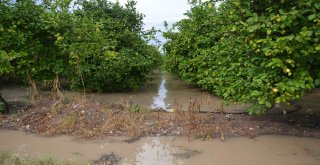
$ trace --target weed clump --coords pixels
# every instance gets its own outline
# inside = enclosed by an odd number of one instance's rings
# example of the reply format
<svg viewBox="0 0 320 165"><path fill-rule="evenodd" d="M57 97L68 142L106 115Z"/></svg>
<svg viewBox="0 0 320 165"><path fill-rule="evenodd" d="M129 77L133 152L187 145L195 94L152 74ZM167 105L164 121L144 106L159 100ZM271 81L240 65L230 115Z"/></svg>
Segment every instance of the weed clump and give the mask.
<svg viewBox="0 0 320 165"><path fill-rule="evenodd" d="M0 164L3 165L82 165L89 164L84 162L75 161L67 160L69 161L58 160L54 158L50 157L33 157L25 156L18 154L14 154L7 152L0 152Z"/></svg>

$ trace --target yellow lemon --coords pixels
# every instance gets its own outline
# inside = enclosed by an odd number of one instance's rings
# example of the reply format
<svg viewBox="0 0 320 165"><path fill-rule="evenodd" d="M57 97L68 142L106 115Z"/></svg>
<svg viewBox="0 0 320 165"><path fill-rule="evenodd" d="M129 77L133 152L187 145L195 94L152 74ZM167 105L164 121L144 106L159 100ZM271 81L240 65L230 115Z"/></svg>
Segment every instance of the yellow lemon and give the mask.
<svg viewBox="0 0 320 165"><path fill-rule="evenodd" d="M287 68L285 71L288 73L292 72L291 71L291 70Z"/></svg>
<svg viewBox="0 0 320 165"><path fill-rule="evenodd" d="M280 89L274 88L271 90L275 93L277 93L279 90Z"/></svg>

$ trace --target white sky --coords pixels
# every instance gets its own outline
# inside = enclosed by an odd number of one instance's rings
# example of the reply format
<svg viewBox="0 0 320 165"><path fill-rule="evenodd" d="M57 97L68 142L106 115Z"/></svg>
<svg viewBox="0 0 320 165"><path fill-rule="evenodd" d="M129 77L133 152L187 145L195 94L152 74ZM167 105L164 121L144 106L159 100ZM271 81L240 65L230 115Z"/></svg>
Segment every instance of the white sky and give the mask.
<svg viewBox="0 0 320 165"><path fill-rule="evenodd" d="M184 15L183 15L186 11L190 9L190 7L188 4L188 0L136 0L137 2L137 6L136 6L139 12L144 14L145 16L144 20L143 21L145 25L143 26L146 30L152 28L150 27L154 27L158 29L164 30L163 22L166 20L167 21L169 25L178 21L183 18L184 18ZM128 0L118 0L121 5L122 4L125 4ZM158 39L162 41L163 43L164 39L159 35L157 35ZM116 2L117 0L112 0L110 1Z"/></svg>

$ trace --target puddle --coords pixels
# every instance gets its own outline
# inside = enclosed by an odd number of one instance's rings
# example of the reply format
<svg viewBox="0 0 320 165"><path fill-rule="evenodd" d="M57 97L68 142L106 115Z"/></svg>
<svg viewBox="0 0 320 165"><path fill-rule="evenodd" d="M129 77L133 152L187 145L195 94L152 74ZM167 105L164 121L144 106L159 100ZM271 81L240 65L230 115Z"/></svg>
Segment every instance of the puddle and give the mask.
<svg viewBox="0 0 320 165"><path fill-rule="evenodd" d="M228 138L224 143L216 139L203 141L199 140L189 140L185 137L154 137L142 138L133 143L126 143L124 137L110 137L105 139L95 140L77 140L71 137L67 136L52 137L48 138L35 135L28 135L23 132L15 131L0 130L0 151L9 151L25 155L35 156L53 156L57 158L69 160L91 161L99 159L101 155L115 153L120 159L119 164L156 165L196 164L251 165L268 165L272 164L291 165L317 165L320 161L320 139L294 137L286 136L263 136L253 139L239 137L235 138Z"/></svg>

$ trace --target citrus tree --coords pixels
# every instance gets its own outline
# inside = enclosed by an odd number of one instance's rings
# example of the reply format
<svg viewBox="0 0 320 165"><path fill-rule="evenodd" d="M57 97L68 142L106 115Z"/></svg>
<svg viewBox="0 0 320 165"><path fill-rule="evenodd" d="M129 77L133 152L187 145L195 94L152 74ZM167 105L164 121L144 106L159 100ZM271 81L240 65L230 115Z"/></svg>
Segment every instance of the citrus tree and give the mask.
<svg viewBox="0 0 320 165"><path fill-rule="evenodd" d="M14 74L18 75L23 80L29 83L33 90L33 96L37 96L37 83L47 80L52 80L62 73L64 69L66 59L62 54L55 42L58 39L55 35L56 31L63 30L63 23L60 23L63 16L63 10L58 10L55 8L50 8L44 4L38 6L37 1L29 0L21 1L14 2L8 1L2 4L3 9L2 12L6 14L1 17L1 27L3 28L1 36L1 40L0 49L3 53L8 55L7 57L3 56L7 62L7 66L2 68L13 68ZM58 2L46 3L51 7ZM9 63L8 60L10 60L13 58L15 59Z"/></svg>
<svg viewBox="0 0 320 165"><path fill-rule="evenodd" d="M165 65L168 70L188 81L196 83L205 89L210 91L226 100L234 102L249 102L253 105L248 109L250 114L261 114L274 105L285 103L298 99L307 91L320 85L320 60L319 56L320 14L320 2L313 0L289 1L283 0L279 1L241 0L225 0L217 7L214 1L203 2L194 0L190 2L192 9L186 13L187 18L176 23L173 28L163 33L168 41L164 46L165 54Z"/></svg>
<svg viewBox="0 0 320 165"><path fill-rule="evenodd" d="M35 95L37 94L37 83L52 81L54 91L59 91L59 77L62 77L69 81L72 89L89 88L94 91L115 90L129 90L136 89L145 82L147 76L157 65L161 58L158 50L153 46L149 45L145 39L150 32L147 32L142 29L143 21L142 23L143 15L137 12L134 1L129 1L124 7L118 4L103 0L96 0L88 1L80 0L76 1L68 0L45 0L41 1L33 0L14 1L8 0L3 0L0 4L0 10L1 14L0 21L0 74L11 72L10 73L16 75L22 80L29 83L32 87Z"/></svg>
<svg viewBox="0 0 320 165"><path fill-rule="evenodd" d="M77 5L82 6L72 13L72 19L69 23L71 27L64 33L59 34L60 39L58 43L60 46L69 57L70 70L68 77L71 83L72 89L88 88L94 91L119 90L132 90L136 89L144 83L148 74L156 67L160 57L159 51L152 46L147 44L143 37L145 33L142 29L143 21L142 23L143 15L137 12L134 1L129 1L124 7L117 3L112 3L108 1L97 0L95 1L77 1Z"/></svg>

